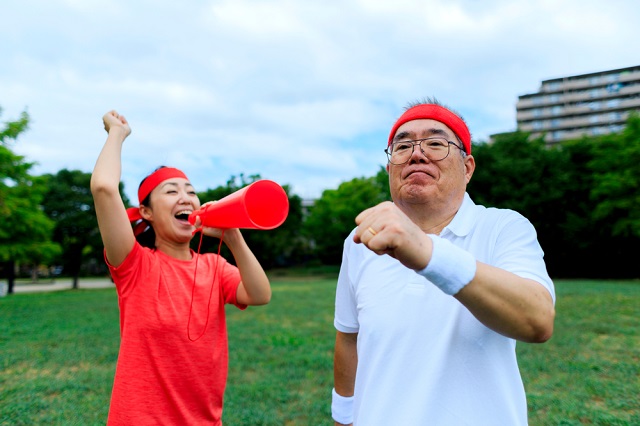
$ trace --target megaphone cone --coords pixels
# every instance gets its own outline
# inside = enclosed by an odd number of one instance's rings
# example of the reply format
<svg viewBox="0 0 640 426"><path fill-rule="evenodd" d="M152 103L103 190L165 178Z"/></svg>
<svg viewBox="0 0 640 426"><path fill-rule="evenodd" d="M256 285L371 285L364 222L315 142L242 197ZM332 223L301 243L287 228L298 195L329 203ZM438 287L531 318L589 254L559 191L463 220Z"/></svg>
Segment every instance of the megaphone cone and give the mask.
<svg viewBox="0 0 640 426"><path fill-rule="evenodd" d="M268 180L259 180L217 201L193 212L189 217L189 222L194 225L198 216L201 218L201 226L226 229L231 228L260 229L265 230L276 228L284 222L288 214L289 205L287 195L283 188L275 182Z"/></svg>

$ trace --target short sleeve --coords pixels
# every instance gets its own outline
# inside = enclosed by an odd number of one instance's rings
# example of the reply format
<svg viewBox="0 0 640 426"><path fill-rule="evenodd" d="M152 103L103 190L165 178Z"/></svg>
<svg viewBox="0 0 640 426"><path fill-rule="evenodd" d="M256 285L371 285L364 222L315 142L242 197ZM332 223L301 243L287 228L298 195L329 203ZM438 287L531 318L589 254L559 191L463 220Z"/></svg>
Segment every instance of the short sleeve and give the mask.
<svg viewBox="0 0 640 426"><path fill-rule="evenodd" d="M238 268L235 266L227 262L223 257L216 255L211 255L215 257L212 262L214 267L216 267L220 276L218 277L220 285L222 289L223 299L225 304L232 304L242 310L246 309L247 305L237 303L237 290L242 279Z"/></svg>
<svg viewBox="0 0 640 426"><path fill-rule="evenodd" d="M354 283L351 277L353 276L351 268L355 265L352 248L353 244L352 238L353 232L345 241L341 266L336 289L334 325L337 330L346 333L357 333L359 329L357 306Z"/></svg>
<svg viewBox="0 0 640 426"><path fill-rule="evenodd" d="M123 297L134 287L135 283L139 281L139 275L148 268L143 267L145 262L149 263L150 259L145 254L145 249L136 241L131 251L122 263L117 268L109 263L106 256L106 250L104 253L104 258L114 282L119 295L119 296Z"/></svg>
<svg viewBox="0 0 640 426"><path fill-rule="evenodd" d="M498 234L492 261L493 265L522 277L536 281L548 289L555 303L555 292L553 283L548 274L544 260L544 253L537 239L537 234L535 229L528 219L516 212L511 213Z"/></svg>

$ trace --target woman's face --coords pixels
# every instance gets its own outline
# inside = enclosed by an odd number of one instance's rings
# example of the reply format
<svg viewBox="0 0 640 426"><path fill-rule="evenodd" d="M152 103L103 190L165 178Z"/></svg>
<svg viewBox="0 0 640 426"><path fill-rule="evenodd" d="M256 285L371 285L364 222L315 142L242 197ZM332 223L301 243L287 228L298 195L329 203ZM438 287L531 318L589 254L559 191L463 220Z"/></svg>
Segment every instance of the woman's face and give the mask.
<svg viewBox="0 0 640 426"><path fill-rule="evenodd" d="M149 206L143 208L141 212L144 218L152 224L157 237L173 242L182 243L190 241L195 227L188 222L188 215L200 207L200 202L192 185L185 178L171 178L162 182L150 193Z"/></svg>

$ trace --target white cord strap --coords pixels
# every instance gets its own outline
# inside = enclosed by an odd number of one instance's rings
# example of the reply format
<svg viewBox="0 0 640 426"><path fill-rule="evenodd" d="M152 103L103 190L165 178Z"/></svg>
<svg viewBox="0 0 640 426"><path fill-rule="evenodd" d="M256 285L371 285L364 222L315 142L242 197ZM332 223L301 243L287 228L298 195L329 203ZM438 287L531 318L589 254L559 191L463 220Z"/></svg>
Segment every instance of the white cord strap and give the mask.
<svg viewBox="0 0 640 426"><path fill-rule="evenodd" d="M455 295L473 279L476 273L476 261L474 256L445 239L429 233L429 236L433 243L433 247L431 259L425 268L416 272L426 278L448 295Z"/></svg>

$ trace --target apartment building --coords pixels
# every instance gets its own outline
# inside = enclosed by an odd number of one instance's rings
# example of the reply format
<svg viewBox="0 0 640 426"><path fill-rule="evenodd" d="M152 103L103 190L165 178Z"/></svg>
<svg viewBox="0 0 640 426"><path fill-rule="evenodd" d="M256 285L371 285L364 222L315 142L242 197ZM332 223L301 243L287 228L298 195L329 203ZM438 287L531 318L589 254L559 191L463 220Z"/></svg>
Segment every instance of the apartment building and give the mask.
<svg viewBox="0 0 640 426"><path fill-rule="evenodd" d="M549 143L556 143L563 140L579 138L584 135L591 136L622 131L631 110L640 111L640 66L558 78L542 81L539 92L519 96L516 108L517 129L531 133L533 137L545 134L545 140Z"/></svg>

